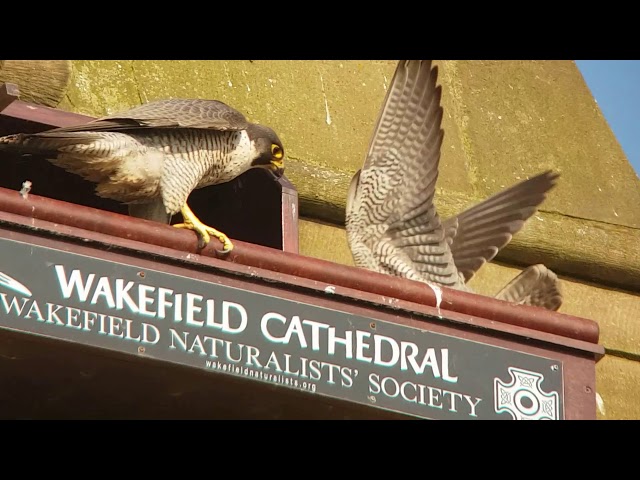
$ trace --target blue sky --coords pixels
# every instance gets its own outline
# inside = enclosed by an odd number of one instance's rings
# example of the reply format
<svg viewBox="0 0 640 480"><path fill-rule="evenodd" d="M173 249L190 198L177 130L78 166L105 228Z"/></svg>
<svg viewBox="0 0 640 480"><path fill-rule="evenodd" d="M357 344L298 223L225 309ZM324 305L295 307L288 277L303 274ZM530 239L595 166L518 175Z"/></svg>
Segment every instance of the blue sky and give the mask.
<svg viewBox="0 0 640 480"><path fill-rule="evenodd" d="M640 178L640 60L576 60L576 63L608 123L622 147L628 159L634 168L636 173Z"/></svg>

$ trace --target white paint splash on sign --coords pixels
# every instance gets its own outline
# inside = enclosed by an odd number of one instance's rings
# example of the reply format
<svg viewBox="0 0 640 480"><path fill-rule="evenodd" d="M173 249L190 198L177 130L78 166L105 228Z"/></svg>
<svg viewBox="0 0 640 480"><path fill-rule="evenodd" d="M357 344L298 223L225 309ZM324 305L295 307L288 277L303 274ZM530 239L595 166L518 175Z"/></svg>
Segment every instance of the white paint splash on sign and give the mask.
<svg viewBox="0 0 640 480"><path fill-rule="evenodd" d="M432 290L433 291L436 298L436 308L438 313L438 317L442 320L442 316L441 312L440 307L442 300L442 291L440 287L438 285L427 282L427 284Z"/></svg>

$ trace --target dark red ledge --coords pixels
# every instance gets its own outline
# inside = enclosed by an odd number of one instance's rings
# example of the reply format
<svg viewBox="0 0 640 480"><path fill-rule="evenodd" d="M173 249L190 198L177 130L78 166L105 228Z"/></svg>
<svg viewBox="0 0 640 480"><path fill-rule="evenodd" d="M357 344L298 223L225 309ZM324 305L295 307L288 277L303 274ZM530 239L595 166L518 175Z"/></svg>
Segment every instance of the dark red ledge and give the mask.
<svg viewBox="0 0 640 480"><path fill-rule="evenodd" d="M221 247L215 239L201 251L197 251L197 237L193 232L174 228L170 226L138 219L115 213L72 204L30 194L25 198L17 191L0 188L0 223L12 223L38 229L35 220L50 222L53 229L58 230L61 225L84 230L88 239L93 232L170 249L219 259L218 264L238 264L320 282L333 286L347 288L437 308L435 294L429 287L421 283L380 274L370 271L234 240L235 249L222 258L216 249ZM596 345L599 338L599 325L594 321L534 307L517 305L487 297L446 288L442 288L443 294L440 308L444 316L450 312L478 317L500 323L547 333ZM197 263L199 255L190 255L190 260Z"/></svg>

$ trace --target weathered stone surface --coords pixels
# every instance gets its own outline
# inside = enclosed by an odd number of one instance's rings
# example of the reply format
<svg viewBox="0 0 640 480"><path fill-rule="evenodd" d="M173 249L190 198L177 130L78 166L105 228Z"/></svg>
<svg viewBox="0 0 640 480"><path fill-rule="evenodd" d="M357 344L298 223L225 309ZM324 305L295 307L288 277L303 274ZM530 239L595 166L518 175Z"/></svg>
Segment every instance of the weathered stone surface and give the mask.
<svg viewBox="0 0 640 480"><path fill-rule="evenodd" d="M348 246L346 233L345 229L331 224L322 224L302 217L299 221L299 248L300 254L350 266L354 265L352 256Z"/></svg>
<svg viewBox="0 0 640 480"><path fill-rule="evenodd" d="M464 104L463 116L458 116L455 123L462 126L461 135L469 146L469 159L473 166L471 180L480 198L495 192L519 179L550 168L562 174L561 184L545 204L543 209L576 217L640 228L640 182L607 124L573 61L528 61L445 61L445 69L455 71L452 75L460 84L460 102ZM443 95L452 95L451 89L446 89Z"/></svg>
<svg viewBox="0 0 640 480"><path fill-rule="evenodd" d="M67 60L0 60L0 83L12 83L18 86L21 100L56 108L66 94L70 82L71 70L71 61Z"/></svg>
<svg viewBox="0 0 640 480"><path fill-rule="evenodd" d="M640 397L640 362L614 356L606 355L596 366L596 391L602 399L602 404L597 413L597 419L618 420L640 420L640 407L638 401Z"/></svg>

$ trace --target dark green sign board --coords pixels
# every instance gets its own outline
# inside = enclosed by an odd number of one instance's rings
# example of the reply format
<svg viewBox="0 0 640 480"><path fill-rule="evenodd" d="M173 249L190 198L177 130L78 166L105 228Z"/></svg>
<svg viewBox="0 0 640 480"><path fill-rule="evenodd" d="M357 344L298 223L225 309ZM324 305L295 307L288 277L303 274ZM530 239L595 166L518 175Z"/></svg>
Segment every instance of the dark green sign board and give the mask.
<svg viewBox="0 0 640 480"><path fill-rule="evenodd" d="M323 307L160 271L139 268L134 266L0 238L0 328L7 328L107 349L205 369L215 374L239 376L254 382L266 382L293 389L431 419L563 419L562 363L546 358Z"/></svg>

